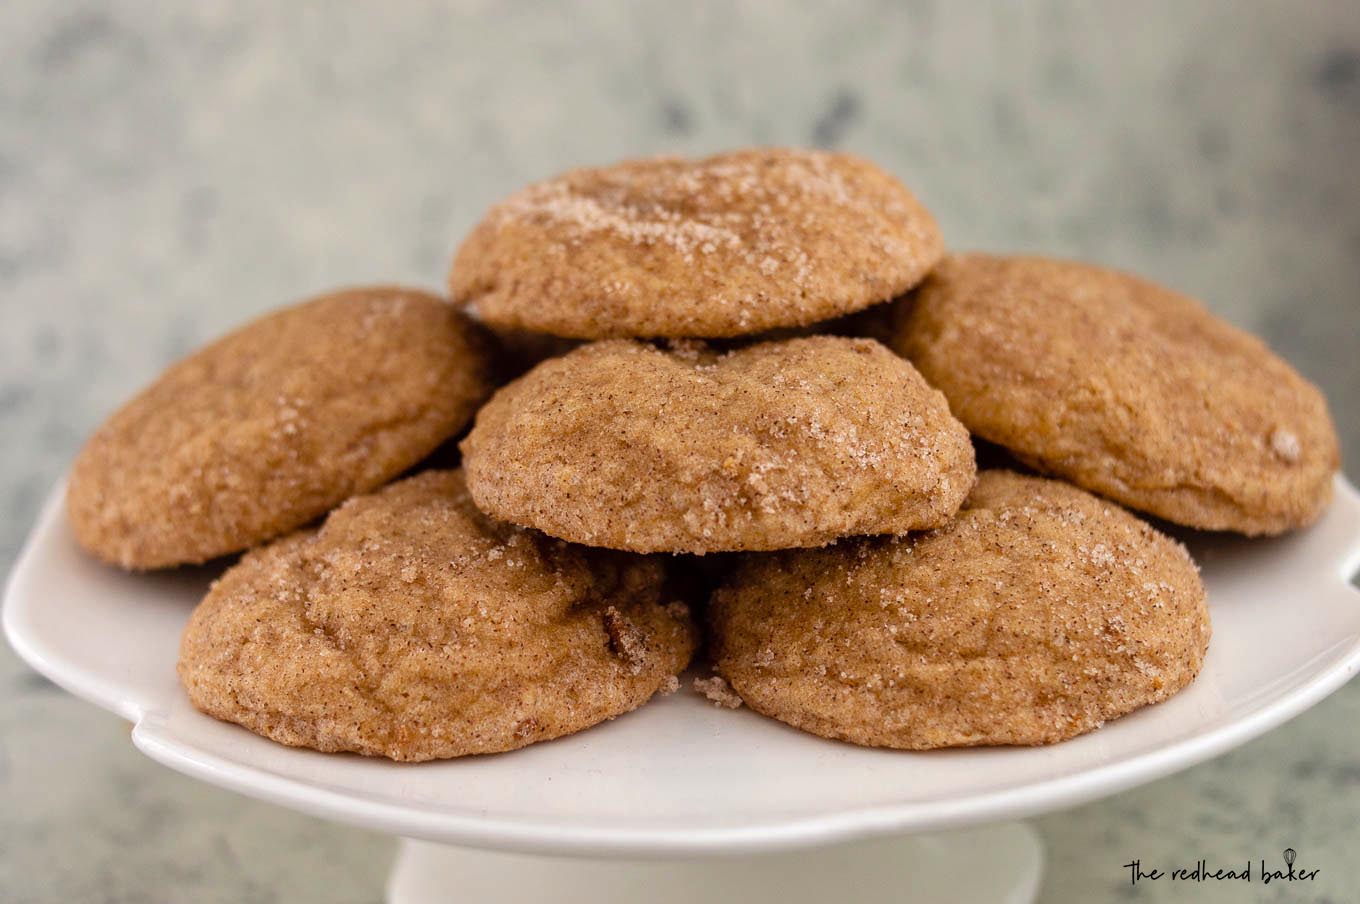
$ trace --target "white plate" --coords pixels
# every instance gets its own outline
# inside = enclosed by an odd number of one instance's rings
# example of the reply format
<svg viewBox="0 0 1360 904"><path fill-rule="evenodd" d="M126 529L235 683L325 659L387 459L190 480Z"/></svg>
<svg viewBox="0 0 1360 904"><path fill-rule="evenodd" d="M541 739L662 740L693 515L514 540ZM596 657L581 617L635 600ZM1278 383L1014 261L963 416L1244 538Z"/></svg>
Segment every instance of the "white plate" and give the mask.
<svg viewBox="0 0 1360 904"><path fill-rule="evenodd" d="M806 735L745 710L719 710L691 692L678 693L595 729L513 753L414 766L285 748L195 712L176 683L174 667L180 629L211 576L205 571L146 576L125 575L91 561L76 549L63 513L61 487L53 493L11 576L5 599L4 626L11 644L35 668L69 691L134 721L133 742L147 755L183 773L248 795L388 833L458 844L530 852L646 856L710 854L784 849L883 834L934 830L1026 816L1107 795L1205 760L1274 727L1337 689L1360 668L1360 594L1347 580L1360 566L1360 495L1339 477L1336 502L1318 525L1280 540L1254 541L1202 536L1192 542L1209 590L1215 634L1203 673L1192 687L1174 698L1057 746L908 753L863 749Z"/></svg>

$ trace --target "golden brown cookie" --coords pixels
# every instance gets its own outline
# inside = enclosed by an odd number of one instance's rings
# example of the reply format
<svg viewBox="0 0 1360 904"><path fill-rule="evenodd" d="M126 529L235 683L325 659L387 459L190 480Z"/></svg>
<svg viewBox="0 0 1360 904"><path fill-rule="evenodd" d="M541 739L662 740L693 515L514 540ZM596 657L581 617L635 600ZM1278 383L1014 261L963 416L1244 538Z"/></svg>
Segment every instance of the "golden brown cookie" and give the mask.
<svg viewBox="0 0 1360 904"><path fill-rule="evenodd" d="M1252 535L1278 533L1313 522L1328 504L1339 459L1337 437L1322 394L1258 340L1215 317L1195 301L1131 276L1073 262L976 254L947 258L910 301L903 303L894 347L911 359L930 382L945 393L955 414L977 435L1008 448L1030 465L1169 521L1203 529L1230 530Z"/></svg>
<svg viewBox="0 0 1360 904"><path fill-rule="evenodd" d="M728 337L825 320L889 300L919 282L942 255L942 241L932 216L901 183L874 165L846 154L806 150L746 149L697 160L668 157L624 162L613 166L575 170L530 186L493 208L458 249L450 277L453 299L474 309L489 325L581 338L642 337Z"/></svg>
<svg viewBox="0 0 1360 904"><path fill-rule="evenodd" d="M184 633L178 673L195 707L282 743L328 751L350 751L408 762L509 750L585 729L642 705L657 691L670 688L692 653L695 637L686 605L671 592L660 560L577 547L485 518L473 507L459 471L424 472L370 495L353 498L331 514L320 529L295 534L248 554L219 580L195 611Z"/></svg>
<svg viewBox="0 0 1360 904"><path fill-rule="evenodd" d="M642 552L711 552L817 546L850 534L898 533L945 523L963 501L974 479L973 451L966 430L951 415L942 396L926 384L910 365L873 340L817 337L756 344L722 353L694 340L664 348L627 340L600 341L546 362L500 390L482 410L462 446L469 489L483 512L578 543Z"/></svg>
<svg viewBox="0 0 1360 904"><path fill-rule="evenodd" d="M1078 735L1137 708L1166 699L1194 680L1211 636L1208 612L1197 570L1183 547L1116 506L1061 482L986 470L955 521L940 530L894 538L857 539L826 548L747 556L715 596L709 611L716 666L749 707L803 730L864 745L914 749L956 746L1052 743Z"/></svg>
<svg viewBox="0 0 1360 904"><path fill-rule="evenodd" d="M489 349L483 331L448 303L426 293L398 288L363 288L326 295L262 317L180 361L114 415L89 440L74 464L67 493L69 516L79 543L103 560L132 570L201 562L246 548L307 523L354 493L371 490L410 467L466 425L491 388Z"/></svg>

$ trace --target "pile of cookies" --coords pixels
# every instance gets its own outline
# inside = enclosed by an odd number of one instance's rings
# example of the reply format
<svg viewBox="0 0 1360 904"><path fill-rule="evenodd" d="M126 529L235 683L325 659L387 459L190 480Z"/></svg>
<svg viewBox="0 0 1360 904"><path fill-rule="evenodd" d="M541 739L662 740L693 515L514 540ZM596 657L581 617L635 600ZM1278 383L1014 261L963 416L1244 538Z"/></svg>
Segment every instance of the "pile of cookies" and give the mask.
<svg viewBox="0 0 1360 904"><path fill-rule="evenodd" d="M181 361L105 423L80 454L68 482L68 513L78 543L113 566L144 571L244 554L212 586L183 633L179 675L195 707L285 744L416 761L513 749L588 728L679 688L679 676L702 647L715 674L693 683L717 702L749 708L821 736L902 749L1057 742L1180 691L1199 673L1211 634L1204 589L1186 549L1129 510L1193 528L1269 536L1310 524L1326 508L1340 454L1323 396L1260 342L1215 318L1196 302L1137 278L1067 261L945 253L935 220L903 185L870 163L841 153L754 149L699 160L655 159L575 171L529 187L493 208L456 252L447 300L404 288L357 289L319 297L264 317ZM1010 466L977 471L974 436L990 456Z"/></svg>

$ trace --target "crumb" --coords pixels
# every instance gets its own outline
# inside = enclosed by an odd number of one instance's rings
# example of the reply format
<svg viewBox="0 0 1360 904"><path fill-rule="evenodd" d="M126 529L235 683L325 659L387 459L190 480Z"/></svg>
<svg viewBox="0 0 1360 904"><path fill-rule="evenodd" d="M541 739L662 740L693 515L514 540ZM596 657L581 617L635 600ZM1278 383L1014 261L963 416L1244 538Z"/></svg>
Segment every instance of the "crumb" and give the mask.
<svg viewBox="0 0 1360 904"><path fill-rule="evenodd" d="M715 675L708 678L696 678L693 682L693 688L712 702L717 706L732 709L739 708L742 704L742 700L730 687L725 679L720 676Z"/></svg>
<svg viewBox="0 0 1360 904"><path fill-rule="evenodd" d="M612 652L626 663L634 675L640 674L646 660L646 639L643 633L614 607L610 606L604 612L602 618Z"/></svg>
<svg viewBox="0 0 1360 904"><path fill-rule="evenodd" d="M1272 450L1283 460L1290 463L1294 463L1300 460L1302 452L1298 437L1292 432L1286 429L1278 427L1270 433L1269 442Z"/></svg>

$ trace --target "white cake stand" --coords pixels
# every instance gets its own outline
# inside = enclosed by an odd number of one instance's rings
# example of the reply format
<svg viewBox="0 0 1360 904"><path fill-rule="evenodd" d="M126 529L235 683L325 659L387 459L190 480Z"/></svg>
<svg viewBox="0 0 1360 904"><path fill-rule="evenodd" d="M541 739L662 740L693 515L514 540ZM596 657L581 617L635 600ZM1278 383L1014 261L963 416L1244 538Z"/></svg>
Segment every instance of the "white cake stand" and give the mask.
<svg viewBox="0 0 1360 904"><path fill-rule="evenodd" d="M1249 541L1217 536L1190 538L1209 590L1215 634L1203 672L1191 689L1085 736L1056 746L907 753L864 749L807 736L746 710L720 710L693 693L681 692L593 730L514 753L415 766L286 748L195 712L176 682L174 667L181 626L212 575L202 571L134 576L103 567L76 550L64 517L60 486L49 500L8 582L3 621L8 640L28 663L64 688L135 723L132 740L145 754L185 774L256 798L406 838L388 889L391 901L827 901L1031 901L1040 880L1042 853L1032 830L1010 821L1109 795L1213 757L1284 722L1336 690L1360 668L1360 594L1349 582L1360 566L1360 494L1339 478L1335 504L1315 527L1281 539Z"/></svg>

